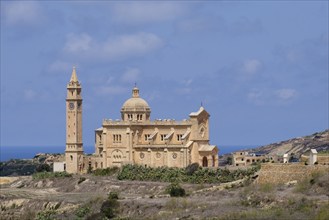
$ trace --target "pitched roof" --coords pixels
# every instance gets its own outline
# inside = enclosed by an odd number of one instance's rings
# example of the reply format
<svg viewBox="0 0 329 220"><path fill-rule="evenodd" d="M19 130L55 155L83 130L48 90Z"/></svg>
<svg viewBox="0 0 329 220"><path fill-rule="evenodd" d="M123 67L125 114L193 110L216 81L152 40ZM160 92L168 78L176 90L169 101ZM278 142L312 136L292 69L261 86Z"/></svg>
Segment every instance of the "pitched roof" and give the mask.
<svg viewBox="0 0 329 220"><path fill-rule="evenodd" d="M317 154L318 153L316 149L311 149L311 151L313 154Z"/></svg>
<svg viewBox="0 0 329 220"><path fill-rule="evenodd" d="M200 149L199 147L199 152L203 151L204 153L204 151L209 152L210 152L217 148L215 145L201 145Z"/></svg>
<svg viewBox="0 0 329 220"><path fill-rule="evenodd" d="M190 113L190 116L198 116L201 112L205 110L202 106L201 106L199 110L196 112L194 112Z"/></svg>

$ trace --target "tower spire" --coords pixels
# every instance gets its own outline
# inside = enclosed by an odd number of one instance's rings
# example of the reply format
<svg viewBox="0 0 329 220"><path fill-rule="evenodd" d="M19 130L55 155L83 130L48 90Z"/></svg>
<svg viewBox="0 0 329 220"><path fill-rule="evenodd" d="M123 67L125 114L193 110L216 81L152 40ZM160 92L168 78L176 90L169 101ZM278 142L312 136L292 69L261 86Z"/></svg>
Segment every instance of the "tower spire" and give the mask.
<svg viewBox="0 0 329 220"><path fill-rule="evenodd" d="M77 67L73 66L72 74L71 77L70 82L78 82L77 74L76 73L76 68Z"/></svg>

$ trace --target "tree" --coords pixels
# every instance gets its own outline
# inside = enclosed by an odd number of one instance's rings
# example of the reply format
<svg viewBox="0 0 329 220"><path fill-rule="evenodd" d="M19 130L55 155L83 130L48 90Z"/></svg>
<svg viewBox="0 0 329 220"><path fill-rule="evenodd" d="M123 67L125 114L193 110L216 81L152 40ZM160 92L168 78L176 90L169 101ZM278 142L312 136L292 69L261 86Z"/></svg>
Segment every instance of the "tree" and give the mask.
<svg viewBox="0 0 329 220"><path fill-rule="evenodd" d="M51 171L51 167L47 164L39 164L38 166L37 164L36 171L37 172L50 172Z"/></svg>
<svg viewBox="0 0 329 220"><path fill-rule="evenodd" d="M232 161L233 161L231 156L230 156L228 157L227 158L227 164L232 165Z"/></svg>

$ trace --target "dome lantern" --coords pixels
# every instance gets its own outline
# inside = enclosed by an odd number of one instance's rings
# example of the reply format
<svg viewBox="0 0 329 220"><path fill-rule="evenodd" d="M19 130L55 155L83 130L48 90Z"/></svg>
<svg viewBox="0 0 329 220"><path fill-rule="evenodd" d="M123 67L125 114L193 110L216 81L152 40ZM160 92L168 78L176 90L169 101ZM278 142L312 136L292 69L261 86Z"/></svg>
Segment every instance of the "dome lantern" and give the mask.
<svg viewBox="0 0 329 220"><path fill-rule="evenodd" d="M139 89L135 86L132 90L132 97L127 100L123 105L121 109L121 114L122 120L127 121L143 121L150 120L150 115L151 111L149 106L147 102L139 96Z"/></svg>

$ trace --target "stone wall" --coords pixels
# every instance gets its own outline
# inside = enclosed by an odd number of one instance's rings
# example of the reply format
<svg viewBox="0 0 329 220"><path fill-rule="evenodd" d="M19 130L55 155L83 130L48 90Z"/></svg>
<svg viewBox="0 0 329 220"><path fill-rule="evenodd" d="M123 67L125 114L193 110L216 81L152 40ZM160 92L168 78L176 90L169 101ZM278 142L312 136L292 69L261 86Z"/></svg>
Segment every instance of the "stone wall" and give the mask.
<svg viewBox="0 0 329 220"><path fill-rule="evenodd" d="M256 181L256 183L262 184L267 183L272 183L276 184L285 183L295 180L299 181L307 177L310 177L312 172L321 171L329 172L329 166L327 165L320 165L322 164L314 165L305 165L302 163L296 163L290 164L262 164L261 170L259 172L259 176Z"/></svg>
<svg viewBox="0 0 329 220"><path fill-rule="evenodd" d="M318 164L327 165L329 165L329 155L326 155L318 154L317 157ZM307 162L308 164L309 160L309 156L303 155L301 155L300 160L302 162Z"/></svg>
<svg viewBox="0 0 329 220"><path fill-rule="evenodd" d="M318 154L317 159L319 164L324 164L329 165L329 155L323 155L319 154L321 155Z"/></svg>

